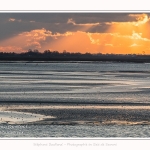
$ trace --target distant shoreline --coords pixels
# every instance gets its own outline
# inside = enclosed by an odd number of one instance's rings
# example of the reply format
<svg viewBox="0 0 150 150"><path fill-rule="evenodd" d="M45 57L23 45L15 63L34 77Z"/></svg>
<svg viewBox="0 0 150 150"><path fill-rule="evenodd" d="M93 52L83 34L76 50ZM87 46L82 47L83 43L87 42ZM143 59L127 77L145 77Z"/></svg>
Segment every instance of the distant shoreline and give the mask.
<svg viewBox="0 0 150 150"><path fill-rule="evenodd" d="M17 60L10 61L8 60L1 61L0 59L0 64L3 63L145 63L150 64L150 62L142 61L143 62L129 61L81 61L83 60L79 61L60 61L62 60L58 61L60 60L54 61L42 61L32 60L28 61L24 60L20 60L19 61Z"/></svg>
<svg viewBox="0 0 150 150"><path fill-rule="evenodd" d="M58 63L56 62L60 63L58 62L67 63L77 63L81 62L79 63L98 62L106 62L111 63L109 62L114 63L150 63L150 59L145 59L147 60L143 59L136 60L132 59L134 60L127 60L129 59L125 60L126 59L122 60L121 59L119 60L115 60L111 59L103 60L99 59L101 60L96 59L94 60L90 59L88 60L76 59L72 60L68 59L67 60L59 59L53 59L49 60L45 59L29 59L31 60L25 59L0 59L0 63L14 63L18 62L18 63L22 62L27 63Z"/></svg>
<svg viewBox="0 0 150 150"><path fill-rule="evenodd" d="M150 63L150 55L146 55L126 54L93 54L87 53L83 54L79 53L70 53L66 52L60 53L56 51L52 52L48 50L49 51L43 51L45 52L41 53L37 51L31 51L33 50L23 53L10 53L0 52L0 62L10 62L19 61L17 62L24 61L31 62L35 61L42 62L74 62L78 61L82 62L86 62L90 61L95 62L122 62L129 63L127 62L136 63Z"/></svg>

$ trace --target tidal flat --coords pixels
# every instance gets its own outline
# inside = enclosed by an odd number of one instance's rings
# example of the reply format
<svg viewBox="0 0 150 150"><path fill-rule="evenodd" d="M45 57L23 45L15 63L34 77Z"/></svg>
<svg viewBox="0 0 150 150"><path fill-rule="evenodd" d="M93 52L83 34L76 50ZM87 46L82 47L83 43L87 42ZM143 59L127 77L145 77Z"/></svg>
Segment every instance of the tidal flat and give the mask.
<svg viewBox="0 0 150 150"><path fill-rule="evenodd" d="M0 62L0 129L1 127L0 137L149 137L150 117L150 65L146 63L125 63L103 62L77 62L73 63L65 62L27 62L12 62L14 63Z"/></svg>

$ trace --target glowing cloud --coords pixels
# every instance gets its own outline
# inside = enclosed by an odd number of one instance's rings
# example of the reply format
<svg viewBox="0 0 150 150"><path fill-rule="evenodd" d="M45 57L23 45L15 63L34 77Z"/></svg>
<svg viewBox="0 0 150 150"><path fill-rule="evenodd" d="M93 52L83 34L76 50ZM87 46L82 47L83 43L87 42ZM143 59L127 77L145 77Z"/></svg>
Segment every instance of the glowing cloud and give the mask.
<svg viewBox="0 0 150 150"><path fill-rule="evenodd" d="M144 38L142 38L142 33L136 33L134 30L131 37L131 39L135 39L138 40L139 39L145 41L150 41L150 39Z"/></svg>
<svg viewBox="0 0 150 150"><path fill-rule="evenodd" d="M99 45L99 39L96 39L92 38L92 33L87 33L88 37L90 38L91 44L95 44Z"/></svg>
<svg viewBox="0 0 150 150"><path fill-rule="evenodd" d="M41 29L32 30L29 32L22 32L22 33L15 36L11 38L0 42L1 48L0 46L0 51L13 51L13 50L18 52L20 49L20 52L23 51L30 49L37 49L41 50L43 44L48 43L50 41L54 41L58 38L66 37L69 36L73 34L72 32L67 32L63 34L58 33L52 34L52 32L43 28Z"/></svg>
<svg viewBox="0 0 150 150"><path fill-rule="evenodd" d="M9 20L7 21L11 22L18 21L16 22L21 22L21 19L17 20L14 18L9 18Z"/></svg>
<svg viewBox="0 0 150 150"><path fill-rule="evenodd" d="M11 18L9 18L10 23L11 22L13 22L17 19Z"/></svg>
<svg viewBox="0 0 150 150"><path fill-rule="evenodd" d="M20 47L14 46L0 46L0 52L15 52L19 53L23 51L24 50Z"/></svg>
<svg viewBox="0 0 150 150"><path fill-rule="evenodd" d="M138 45L135 43L133 44L128 47L133 47L140 46L142 45Z"/></svg>
<svg viewBox="0 0 150 150"><path fill-rule="evenodd" d="M147 15L145 14L129 14L130 17L135 17L137 21L138 22L133 22L134 25L137 26L144 24L149 21L149 19Z"/></svg>
<svg viewBox="0 0 150 150"><path fill-rule="evenodd" d="M113 47L113 44L105 44L105 46L109 46Z"/></svg>
<svg viewBox="0 0 150 150"><path fill-rule="evenodd" d="M75 23L75 21L71 18L69 19L68 19L67 23L70 24L70 23L77 26L96 26L100 24L101 23L91 23L79 24Z"/></svg>
<svg viewBox="0 0 150 150"><path fill-rule="evenodd" d="M148 17L148 15L144 14L129 14L130 17L134 17L136 20L137 21L125 22L105 22L106 25L132 25L137 26L142 25L146 23L150 20Z"/></svg>

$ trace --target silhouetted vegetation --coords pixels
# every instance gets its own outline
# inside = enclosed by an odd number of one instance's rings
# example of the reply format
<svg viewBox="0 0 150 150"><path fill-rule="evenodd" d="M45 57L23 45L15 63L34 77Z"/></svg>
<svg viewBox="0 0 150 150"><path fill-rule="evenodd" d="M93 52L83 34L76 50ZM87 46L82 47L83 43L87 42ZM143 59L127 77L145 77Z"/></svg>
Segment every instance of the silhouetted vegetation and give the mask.
<svg viewBox="0 0 150 150"><path fill-rule="evenodd" d="M139 63L148 62L150 63L150 55L142 55L128 54L124 55L120 54L102 54L100 53L96 54L84 53L86 54L76 53L70 53L65 50L61 53L57 52L59 51L54 51L46 50L42 53L37 50L34 50L30 49L26 52L22 53L12 53L0 52L0 61L108 61L125 62L135 62Z"/></svg>

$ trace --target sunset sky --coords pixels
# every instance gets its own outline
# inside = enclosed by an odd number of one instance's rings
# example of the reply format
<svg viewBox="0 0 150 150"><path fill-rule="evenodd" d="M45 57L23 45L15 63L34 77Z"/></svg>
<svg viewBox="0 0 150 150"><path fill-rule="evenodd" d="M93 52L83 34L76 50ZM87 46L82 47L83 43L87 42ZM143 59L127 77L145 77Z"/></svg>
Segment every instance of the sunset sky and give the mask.
<svg viewBox="0 0 150 150"><path fill-rule="evenodd" d="M150 13L0 13L0 52L14 52L19 53L28 51L28 49L37 49L41 52L48 49L52 51L56 50L62 53L65 49L67 52L94 53L100 53L107 54L105 53L124 54L150 54Z"/></svg>

